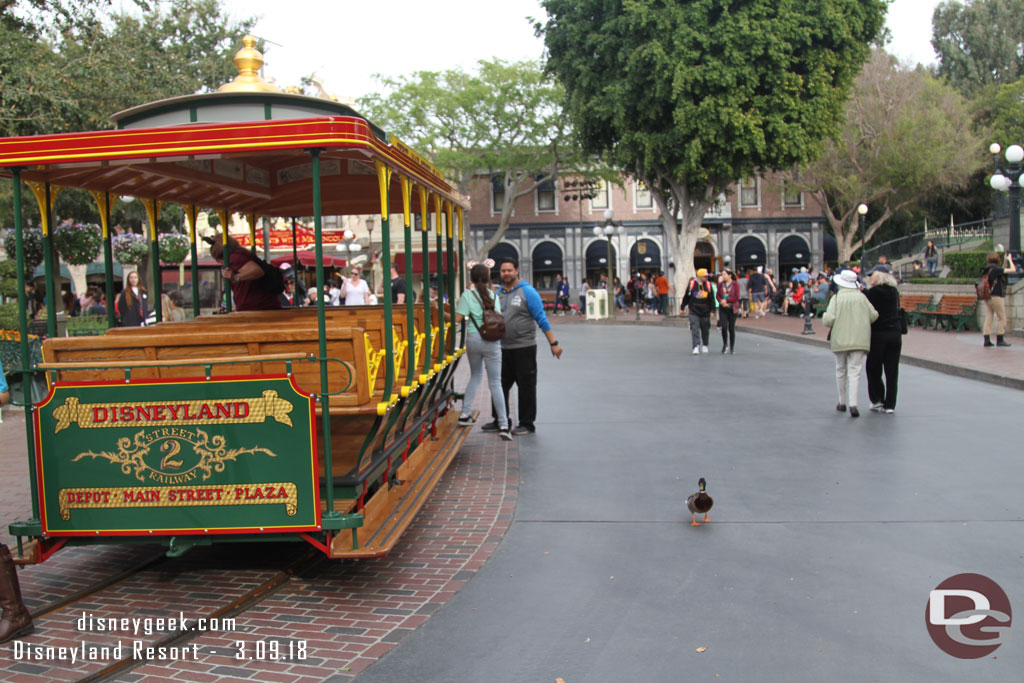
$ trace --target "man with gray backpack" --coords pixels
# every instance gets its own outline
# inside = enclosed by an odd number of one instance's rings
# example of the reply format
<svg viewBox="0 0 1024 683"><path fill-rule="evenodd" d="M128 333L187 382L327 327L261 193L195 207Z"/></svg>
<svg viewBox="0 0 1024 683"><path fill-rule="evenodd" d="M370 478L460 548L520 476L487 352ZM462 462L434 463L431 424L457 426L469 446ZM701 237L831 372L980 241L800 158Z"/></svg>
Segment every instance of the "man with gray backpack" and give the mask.
<svg viewBox="0 0 1024 683"><path fill-rule="evenodd" d="M503 258L500 265L501 286L497 294L507 327L505 336L501 342L502 350L501 383L506 403L506 414L508 414L508 395L514 383L518 388L518 424L511 432L516 435L531 434L535 432L537 367L537 349L536 330L538 325L548 341L552 355L556 358L560 358L562 351L544 311L543 301L535 288L519 278L519 268L515 259ZM493 422L483 426L482 431L498 431L500 426L500 414L496 413L499 417Z"/></svg>

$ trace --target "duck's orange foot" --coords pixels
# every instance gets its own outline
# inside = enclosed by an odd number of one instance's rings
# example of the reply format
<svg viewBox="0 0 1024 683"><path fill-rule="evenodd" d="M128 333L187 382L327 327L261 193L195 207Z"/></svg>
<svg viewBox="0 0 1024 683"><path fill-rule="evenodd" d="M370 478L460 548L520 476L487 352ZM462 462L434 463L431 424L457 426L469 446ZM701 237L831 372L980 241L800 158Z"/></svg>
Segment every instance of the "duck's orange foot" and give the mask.
<svg viewBox="0 0 1024 683"><path fill-rule="evenodd" d="M710 520L709 516L706 514L703 521L705 522L709 522Z"/></svg>
<svg viewBox="0 0 1024 683"><path fill-rule="evenodd" d="M691 526L700 526L700 523L696 521L695 515L692 515L692 521Z"/></svg>

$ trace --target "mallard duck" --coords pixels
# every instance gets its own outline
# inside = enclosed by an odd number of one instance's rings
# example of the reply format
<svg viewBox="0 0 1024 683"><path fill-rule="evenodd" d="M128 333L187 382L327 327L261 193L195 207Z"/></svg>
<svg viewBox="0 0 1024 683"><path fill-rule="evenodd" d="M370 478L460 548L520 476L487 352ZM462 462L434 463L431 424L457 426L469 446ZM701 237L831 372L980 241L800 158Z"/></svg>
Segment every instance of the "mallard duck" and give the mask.
<svg viewBox="0 0 1024 683"><path fill-rule="evenodd" d="M687 508L691 511L692 521L692 526L698 526L701 524L696 521L696 514L700 513L704 514L704 522L710 521L708 513L713 506L714 501L710 495L706 493L706 481L703 477L699 479L699 491L692 494L687 498L686 502Z"/></svg>

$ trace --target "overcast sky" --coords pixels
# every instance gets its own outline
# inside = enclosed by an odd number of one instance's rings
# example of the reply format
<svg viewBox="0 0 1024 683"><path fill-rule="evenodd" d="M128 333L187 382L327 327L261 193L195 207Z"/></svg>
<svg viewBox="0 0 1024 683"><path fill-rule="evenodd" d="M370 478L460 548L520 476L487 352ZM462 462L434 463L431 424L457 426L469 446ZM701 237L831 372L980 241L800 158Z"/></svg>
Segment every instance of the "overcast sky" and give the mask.
<svg viewBox="0 0 1024 683"><path fill-rule="evenodd" d="M543 47L526 18L544 16L537 0L504 0L492 3L475 0L385 0L378 2L337 0L327 3L317 0L223 0L232 17L261 15L255 33L268 42L264 75L282 86L298 84L301 77L316 71L329 91L341 97L356 98L376 89L373 73L395 76L418 70L441 70L460 65L470 70L477 60L498 57L510 60L541 58ZM904 61L929 63L936 60L930 45L932 11L940 0L893 0L887 20L894 39L888 50Z"/></svg>

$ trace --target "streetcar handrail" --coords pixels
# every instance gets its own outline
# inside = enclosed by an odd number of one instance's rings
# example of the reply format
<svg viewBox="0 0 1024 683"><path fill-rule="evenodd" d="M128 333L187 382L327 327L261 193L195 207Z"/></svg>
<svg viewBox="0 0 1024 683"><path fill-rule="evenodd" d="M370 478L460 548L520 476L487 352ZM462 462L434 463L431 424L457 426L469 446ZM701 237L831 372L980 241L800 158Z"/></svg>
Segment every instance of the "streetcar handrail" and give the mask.
<svg viewBox="0 0 1024 683"><path fill-rule="evenodd" d="M67 361L38 363L36 367L43 370L102 369L175 366L230 364L279 361L285 360L313 360L312 354L293 353L283 353L248 356L243 359L224 361L223 357L217 358L187 358L160 360L143 360L127 363L120 361Z"/></svg>

